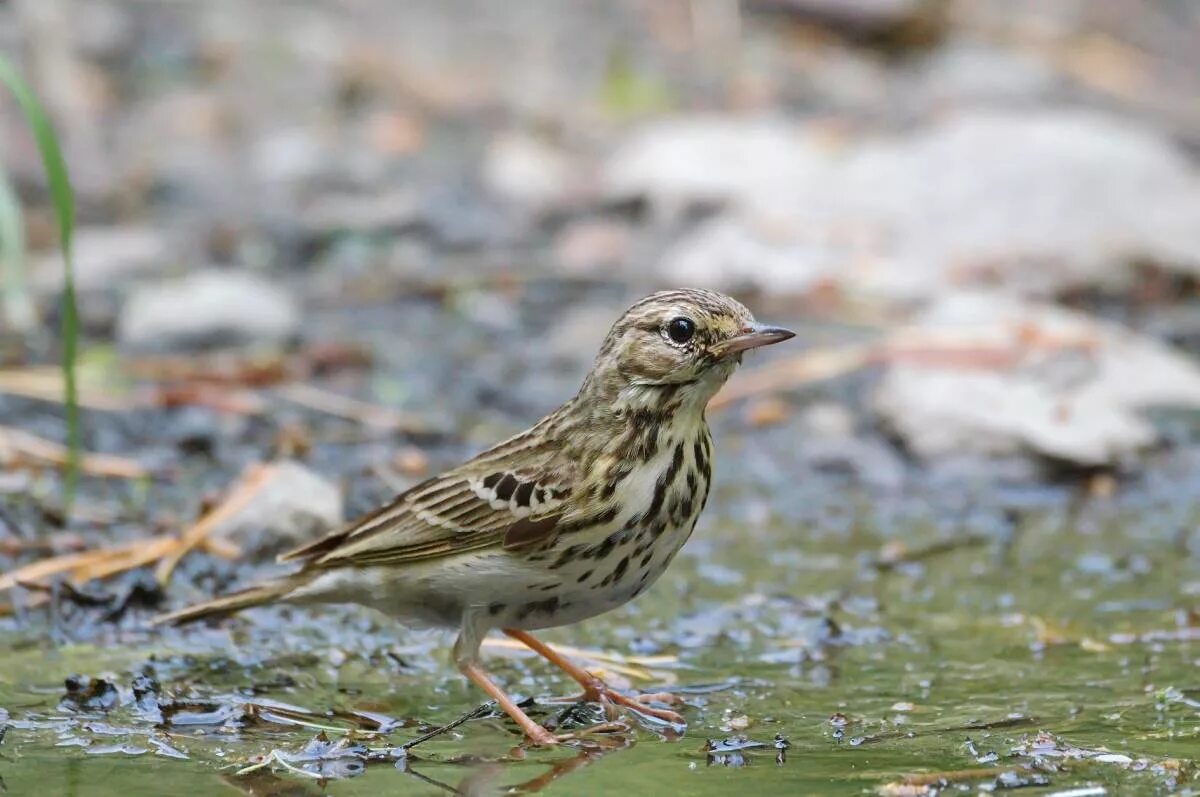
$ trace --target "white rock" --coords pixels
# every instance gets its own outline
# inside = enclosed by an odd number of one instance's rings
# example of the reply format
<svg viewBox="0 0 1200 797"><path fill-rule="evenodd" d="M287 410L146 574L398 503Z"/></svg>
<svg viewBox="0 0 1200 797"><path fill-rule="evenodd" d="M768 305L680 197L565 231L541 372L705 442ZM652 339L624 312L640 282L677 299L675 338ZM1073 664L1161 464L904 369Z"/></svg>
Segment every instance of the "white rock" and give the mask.
<svg viewBox="0 0 1200 797"><path fill-rule="evenodd" d="M959 293L942 298L912 326L896 333L888 340L894 363L887 369L872 402L881 420L897 432L911 450L926 459L967 454L1006 455L1029 452L1086 465L1106 464L1156 442L1157 433L1138 411L1155 406L1200 407L1200 370L1192 361L1157 342L1112 323L1101 322L1054 306L1026 303L993 293Z"/></svg>
<svg viewBox="0 0 1200 797"><path fill-rule="evenodd" d="M1048 96L1059 84L1059 77L1045 61L1009 48L990 46L976 42L959 41L936 49L920 64L918 81L905 101L916 107L951 107L963 104L1000 103L1038 99Z"/></svg>
<svg viewBox="0 0 1200 797"><path fill-rule="evenodd" d="M481 176L484 186L500 199L538 208L549 207L561 202L569 193L573 177L573 169L566 155L545 142L528 135L509 133L497 137L487 147L481 169Z"/></svg>
<svg viewBox="0 0 1200 797"><path fill-rule="evenodd" d="M259 557L267 557L308 542L343 523L343 502L341 492L334 484L293 460L272 463L272 472L265 483L246 506L215 528L211 533L241 546L246 553Z"/></svg>
<svg viewBox="0 0 1200 797"><path fill-rule="evenodd" d="M194 273L184 277L138 288L128 297L118 320L118 339L123 345L136 348L163 349L221 343L257 341L281 341L297 334L300 322L300 311L290 292L259 277L245 273L212 270Z"/></svg>
<svg viewBox="0 0 1200 797"><path fill-rule="evenodd" d="M695 117L665 121L643 129L611 155L601 171L601 186L606 197L615 201L645 198L663 215L674 215L693 205L745 201L761 190L784 190L790 185L819 182L831 156L818 137L797 125L778 120Z"/></svg>
<svg viewBox="0 0 1200 797"><path fill-rule="evenodd" d="M731 204L726 214L685 237L665 254L659 268L669 280L729 288L750 283L760 288L802 291L829 280L847 292L888 300L921 300L952 286L1003 284L1035 297L1078 285L1126 286L1133 276L1127 264L1144 259L1200 274L1200 173L1182 152L1157 133L1124 120L1083 111L971 111L905 137L856 143L839 158L825 156L801 135L772 132L761 144L732 133L707 149L684 140L673 157L666 141L636 149L609 170L624 177L616 184L663 202L720 198ZM654 167L651 156L661 157L667 165Z"/></svg>

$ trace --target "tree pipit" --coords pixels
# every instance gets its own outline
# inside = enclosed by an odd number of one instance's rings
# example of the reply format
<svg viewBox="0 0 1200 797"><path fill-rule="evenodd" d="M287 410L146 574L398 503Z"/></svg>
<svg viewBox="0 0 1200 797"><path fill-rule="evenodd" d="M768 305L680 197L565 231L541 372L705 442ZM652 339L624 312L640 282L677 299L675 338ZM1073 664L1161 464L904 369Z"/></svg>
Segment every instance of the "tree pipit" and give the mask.
<svg viewBox="0 0 1200 797"><path fill-rule="evenodd" d="M675 290L653 294L630 307L611 329L577 395L535 425L461 465L417 485L374 512L336 532L281 557L301 565L294 574L158 618L156 622L181 623L266 603L357 603L377 609L408 624L457 629L454 658L459 670L498 703L536 745L552 745L560 739L528 717L481 666L480 643L489 630L500 629L552 662L583 686L585 698L682 725L683 717L619 693L532 636L528 631L575 623L613 609L641 595L660 576L691 533L708 498L713 448L705 416L706 404L733 372L745 351L789 339L793 332L757 323L745 306L719 292Z"/></svg>

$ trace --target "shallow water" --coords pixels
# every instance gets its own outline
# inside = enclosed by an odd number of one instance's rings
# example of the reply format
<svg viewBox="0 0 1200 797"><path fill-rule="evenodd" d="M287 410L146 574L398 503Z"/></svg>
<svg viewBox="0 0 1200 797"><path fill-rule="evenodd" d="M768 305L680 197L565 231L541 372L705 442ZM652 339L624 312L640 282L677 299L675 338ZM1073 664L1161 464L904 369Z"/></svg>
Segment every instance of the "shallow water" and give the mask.
<svg viewBox="0 0 1200 797"><path fill-rule="evenodd" d="M687 734L672 740L650 728L596 736L558 750L518 752L514 726L501 716L479 717L410 750L401 768L394 747L477 707L481 697L452 671L442 637L406 632L366 612L333 610L317 615L262 609L237 622L165 636L93 626L91 641L55 645L35 626L8 635L0 656L0 703L11 715L0 753L0 775L11 794L122 795L187 793L333 794L539 791L551 794L646 792L652 784L700 795L758 788L788 794L918 793L934 772L967 792L1024 785L1025 794L1101 785L1113 793L1188 793L1200 734L1200 628L1186 610L1200 593L1200 566L1185 548L1188 531L1146 490L1135 499L1076 507L1054 497L1005 521L984 510L961 522L922 520L910 496L902 510L840 497L808 521L760 511L752 499L729 500L709 518L664 579L639 603L574 629L559 629L546 638L588 649L639 655L639 677L612 676L643 691L675 687L687 701ZM494 672L517 693L542 698L534 712L545 721L566 709L544 701L570 693L569 685L542 663L505 649L490 649ZM64 678L74 673L106 678L118 688L108 711L60 708ZM162 721L133 704L133 675L146 672L159 680L164 709L170 696L208 702ZM376 751L375 757L331 752L296 760L320 729L336 741L355 723L352 741ZM396 729L374 734L360 729L378 725L325 716L331 708L385 715ZM706 753L707 741L741 736L762 746L720 755ZM331 778L320 782L275 762L238 775L275 749L285 762ZM310 715L273 711L271 700L306 709Z"/></svg>

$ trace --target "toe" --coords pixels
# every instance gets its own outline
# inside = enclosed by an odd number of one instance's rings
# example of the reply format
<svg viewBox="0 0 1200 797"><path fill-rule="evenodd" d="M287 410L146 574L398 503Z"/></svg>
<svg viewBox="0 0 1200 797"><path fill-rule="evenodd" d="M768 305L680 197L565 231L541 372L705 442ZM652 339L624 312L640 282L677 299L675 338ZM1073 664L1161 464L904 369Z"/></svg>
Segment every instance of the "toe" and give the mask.
<svg viewBox="0 0 1200 797"><path fill-rule="evenodd" d="M566 739L555 735L542 728L539 732L532 732L526 735L527 742L533 746L544 747L555 746Z"/></svg>

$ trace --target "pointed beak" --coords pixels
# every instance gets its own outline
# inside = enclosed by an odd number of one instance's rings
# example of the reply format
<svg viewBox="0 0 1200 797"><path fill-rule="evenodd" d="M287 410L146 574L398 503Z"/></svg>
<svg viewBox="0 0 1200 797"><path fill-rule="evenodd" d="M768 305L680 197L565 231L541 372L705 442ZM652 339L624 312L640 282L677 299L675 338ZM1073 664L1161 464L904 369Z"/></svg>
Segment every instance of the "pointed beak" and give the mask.
<svg viewBox="0 0 1200 797"><path fill-rule="evenodd" d="M784 328L768 326L757 322L748 326L737 336L717 343L710 347L709 352L720 360L748 350L781 342L794 337L796 333Z"/></svg>

